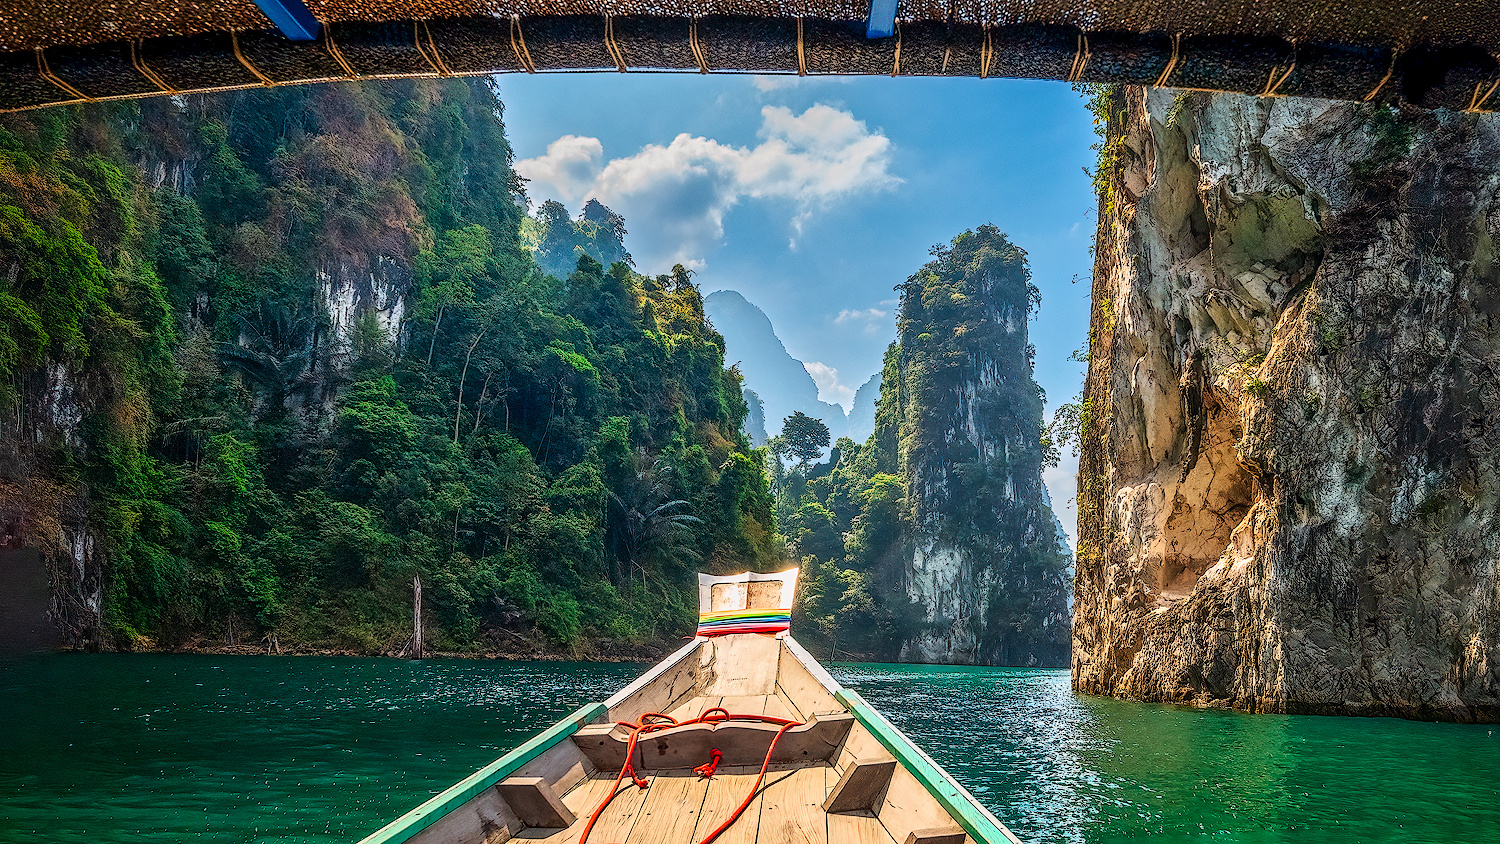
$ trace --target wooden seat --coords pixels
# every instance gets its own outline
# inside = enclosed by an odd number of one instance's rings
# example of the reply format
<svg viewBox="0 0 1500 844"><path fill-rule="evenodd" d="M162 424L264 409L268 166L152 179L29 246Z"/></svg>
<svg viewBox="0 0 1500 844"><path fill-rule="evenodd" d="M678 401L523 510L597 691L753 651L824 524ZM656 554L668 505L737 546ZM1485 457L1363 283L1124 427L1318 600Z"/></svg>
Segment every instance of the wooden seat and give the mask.
<svg viewBox="0 0 1500 844"><path fill-rule="evenodd" d="M712 750L719 749L723 755L722 765L759 767L765 759L770 743L780 729L779 725L761 722L736 721L718 724L700 723L645 734L638 740L636 766L642 770L692 768L708 762ZM776 743L772 763L802 763L827 761L843 742L854 722L853 716L846 713L817 716L807 723L787 730ZM573 733L572 740L595 768L602 771L618 771L624 764L631 729L617 725L603 724L586 726Z"/></svg>

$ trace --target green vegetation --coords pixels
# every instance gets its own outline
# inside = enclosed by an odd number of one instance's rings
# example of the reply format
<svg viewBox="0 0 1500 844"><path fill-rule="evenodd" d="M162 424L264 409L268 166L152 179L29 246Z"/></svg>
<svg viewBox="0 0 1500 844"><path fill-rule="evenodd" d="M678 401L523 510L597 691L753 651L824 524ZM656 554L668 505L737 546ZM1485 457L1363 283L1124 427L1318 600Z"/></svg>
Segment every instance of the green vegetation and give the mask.
<svg viewBox="0 0 1500 844"><path fill-rule="evenodd" d="M1182 113L1189 108L1192 101L1193 91L1181 91L1174 98L1166 113L1164 124L1166 128L1173 128L1179 125Z"/></svg>
<svg viewBox="0 0 1500 844"><path fill-rule="evenodd" d="M560 278L566 278L582 256L588 255L607 267L621 261L633 265L633 259L623 246L626 231L624 218L595 200L590 198L576 220L569 218L566 208L561 203L551 200L544 202L536 215L522 220L521 235L523 242L532 252L537 264L543 271Z"/></svg>
<svg viewBox="0 0 1500 844"><path fill-rule="evenodd" d="M1365 158L1354 163L1351 173L1357 183L1370 183L1388 168L1409 156L1416 142L1416 133L1414 127L1404 119L1399 108L1385 105L1364 105L1360 107L1362 117L1367 119L1371 140L1371 144Z"/></svg>
<svg viewBox="0 0 1500 844"><path fill-rule="evenodd" d="M796 411L785 419L781 434L773 440L772 450L779 455L784 454L796 459L800 468L821 455L822 450L830 445L830 432L826 424L818 419L813 419L800 411Z"/></svg>
<svg viewBox="0 0 1500 844"><path fill-rule="evenodd" d="M797 634L814 646L880 660L896 659L901 646L927 626L925 609L909 600L904 579L917 543L935 543L969 558L975 573L992 572L992 591L974 596L982 616L968 620L985 630L979 660L1011 665L1013 645L1027 651L1066 654L1066 620L1057 626L1066 604L1068 554L1057 544L1053 515L1043 501L1040 475L1045 456L1041 429L1042 393L1031 377L1029 348L1024 327L1040 295L1030 280L1024 253L994 227L986 224L932 250L934 258L900 286L899 338L886 352L874 434L862 445L840 438L827 463L772 468L778 520L805 567Z"/></svg>
<svg viewBox="0 0 1500 844"><path fill-rule="evenodd" d="M1073 89L1085 96L1086 107L1094 117L1093 124L1094 130L1101 140L1091 147L1097 154L1096 168L1091 171L1085 168L1084 173L1089 177L1100 203L1101 218L1113 217L1116 208L1118 189L1117 175L1121 165L1120 157L1124 142L1124 133L1119 133L1114 139L1109 137L1108 128L1111 121L1121 119L1124 85L1112 84L1076 83Z"/></svg>
<svg viewBox="0 0 1500 844"><path fill-rule="evenodd" d="M106 646L244 642L384 652L399 646L410 625L412 575L426 583L430 646L440 651L503 648L635 648L689 632L696 614L692 572L770 566L782 558L762 456L739 433L746 410L737 373L723 367L723 339L704 321L701 296L684 269L653 278L633 272L622 244L623 219L592 202L575 222L553 202L528 219L493 88L484 82L412 81L291 88L54 110L0 118L0 406L0 487L64 488L82 497L101 552ZM57 514L37 503L26 539L37 547L58 548ZM49 391L72 390L83 418L75 429L54 413Z"/></svg>

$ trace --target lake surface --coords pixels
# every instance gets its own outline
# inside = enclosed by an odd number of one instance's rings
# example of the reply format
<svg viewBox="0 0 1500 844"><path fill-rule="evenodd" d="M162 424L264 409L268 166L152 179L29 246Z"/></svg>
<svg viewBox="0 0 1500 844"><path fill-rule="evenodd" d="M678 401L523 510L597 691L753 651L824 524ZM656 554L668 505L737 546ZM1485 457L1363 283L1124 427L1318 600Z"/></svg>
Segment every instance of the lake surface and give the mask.
<svg viewBox="0 0 1500 844"><path fill-rule="evenodd" d="M582 704L602 699L644 670L638 665L431 660L420 662L346 658L56 654L0 663L0 842L355 842ZM1500 730L1491 726L1432 724L1383 719L1245 715L1073 696L1066 671L834 664L832 672L891 718L1027 842L1451 842L1500 842Z"/></svg>

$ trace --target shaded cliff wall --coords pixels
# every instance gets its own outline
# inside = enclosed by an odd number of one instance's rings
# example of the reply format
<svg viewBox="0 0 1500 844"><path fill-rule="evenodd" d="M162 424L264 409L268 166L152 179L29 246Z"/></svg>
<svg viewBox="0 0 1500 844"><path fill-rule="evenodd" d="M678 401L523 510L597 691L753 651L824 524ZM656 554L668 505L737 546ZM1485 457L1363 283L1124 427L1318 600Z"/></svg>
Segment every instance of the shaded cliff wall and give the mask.
<svg viewBox="0 0 1500 844"><path fill-rule="evenodd" d="M1027 323L1036 295L1023 252L992 226L982 226L934 252L936 258L902 285L894 384L881 383L882 403L894 403L896 412L881 414L877 428L895 424L900 471L906 482L906 529L900 549L900 580L909 599L925 616L900 650L901 661L993 665L1066 665L1068 660L1067 551L1061 546L1041 478L1041 393L1033 378Z"/></svg>
<svg viewBox="0 0 1500 844"><path fill-rule="evenodd" d="M1500 718L1500 519L1500 274L1494 245L1500 234L1500 120L1451 112L1403 112L1357 104L1121 88L1103 92L1098 106L1107 120L1079 483L1080 541L1075 584L1073 683L1079 691L1277 712L1335 712L1462 720Z"/></svg>

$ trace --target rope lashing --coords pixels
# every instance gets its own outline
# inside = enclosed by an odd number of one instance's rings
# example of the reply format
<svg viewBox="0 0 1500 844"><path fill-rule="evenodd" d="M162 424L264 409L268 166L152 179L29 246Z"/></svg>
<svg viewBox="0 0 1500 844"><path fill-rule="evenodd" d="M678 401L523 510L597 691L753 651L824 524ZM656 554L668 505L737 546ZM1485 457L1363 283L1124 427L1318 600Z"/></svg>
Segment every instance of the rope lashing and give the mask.
<svg viewBox="0 0 1500 844"><path fill-rule="evenodd" d="M277 83L263 73L248 60L241 51L237 37L237 31L231 28L230 32L233 52L237 60L259 80L261 84L268 87L275 86Z"/></svg>
<svg viewBox="0 0 1500 844"><path fill-rule="evenodd" d="M782 736L793 727L802 726L804 722L764 715L733 715L721 707L713 707L704 711L699 717L680 722L670 716L659 713L647 713L641 716L639 723L617 721L619 725L632 729L626 747L625 760L609 792L591 814L577 843L587 844L590 833L605 809L620 792L627 775L636 788L646 789L651 784L636 771L634 759L635 749L641 736L655 732L700 723L716 725L731 721L755 721L781 725L769 744L760 772L746 797L728 818L701 840L697 844L710 844L735 822L759 793L776 746ZM714 748L709 762L693 770L702 776L710 778L722 758L722 752Z"/></svg>
<svg viewBox="0 0 1500 844"><path fill-rule="evenodd" d="M1363 99L1364 102L1369 102L1373 100L1393 75L1399 53L1393 49L1390 63L1385 74L1377 84Z"/></svg>
<svg viewBox="0 0 1500 844"><path fill-rule="evenodd" d="M901 39L901 27L898 19L894 24L896 40L892 70L890 75L893 77L900 75L901 48L902 44Z"/></svg>
<svg viewBox="0 0 1500 844"><path fill-rule="evenodd" d="M416 48L430 67L441 76L446 77L453 75L442 58L437 48L430 29L426 20L414 22L414 37ZM424 34L427 42L428 47L424 48L422 43Z"/></svg>
<svg viewBox="0 0 1500 844"><path fill-rule="evenodd" d="M1276 94L1277 90L1290 76L1296 67L1295 52L1292 61L1286 69L1278 75L1279 68L1273 67L1269 73L1266 87L1258 96L1265 97L1283 96Z"/></svg>
<svg viewBox="0 0 1500 844"><path fill-rule="evenodd" d="M994 53L992 33L989 24L984 24L984 41L981 49L980 78L988 78Z"/></svg>
<svg viewBox="0 0 1500 844"><path fill-rule="evenodd" d="M51 72L42 48L37 48L36 52L39 73L41 77L58 88L75 97L91 103L96 101L95 98L89 96L65 82Z"/></svg>
<svg viewBox="0 0 1500 844"><path fill-rule="evenodd" d="M1469 106L1464 111L1468 113L1477 113L1483 110L1485 103L1500 85L1500 79L1497 79L1490 83L1486 90L1484 82L1477 83Z"/></svg>
<svg viewBox="0 0 1500 844"><path fill-rule="evenodd" d="M1172 35L1172 53L1168 63L1155 83L1155 87L1166 87L1167 82L1176 70L1180 59L1180 55L1181 33Z"/></svg>
<svg viewBox="0 0 1500 844"><path fill-rule="evenodd" d="M797 26L797 42L796 46L799 76L806 76L806 67L804 47L804 26L803 19L800 15L796 20Z"/></svg>
<svg viewBox="0 0 1500 844"><path fill-rule="evenodd" d="M723 755L719 749L716 748L711 750L709 762L694 768L694 772L705 778L711 778L714 774L719 763L722 761Z"/></svg>
<svg viewBox="0 0 1500 844"><path fill-rule="evenodd" d="M144 76L165 93L172 94L179 93L150 68L140 56L138 50L140 39L130 41L131 59L136 70Z"/></svg>
<svg viewBox="0 0 1500 844"><path fill-rule="evenodd" d="M510 40L513 51L518 61L527 72L533 74L537 72L525 43L519 15L513 14L510 19Z"/></svg>
<svg viewBox="0 0 1500 844"><path fill-rule="evenodd" d="M1069 74L1066 81L1070 83L1077 82L1083 73L1091 56L1089 44L1086 33L1079 33L1075 55Z"/></svg>
<svg viewBox="0 0 1500 844"><path fill-rule="evenodd" d="M348 77L353 78L358 76L352 65L346 59L333 40L330 26L325 24L321 27L324 35L325 43L329 53L340 66Z"/></svg>
<svg viewBox="0 0 1500 844"><path fill-rule="evenodd" d="M604 35L605 46L615 64L618 71L622 73L627 72L627 66L622 51L614 37L613 24L613 16L606 13L604 17L605 26Z"/></svg>
<svg viewBox="0 0 1500 844"><path fill-rule="evenodd" d="M689 40L689 45L701 74L706 74L710 72L706 59L706 53L698 35L697 16L690 17Z"/></svg>

